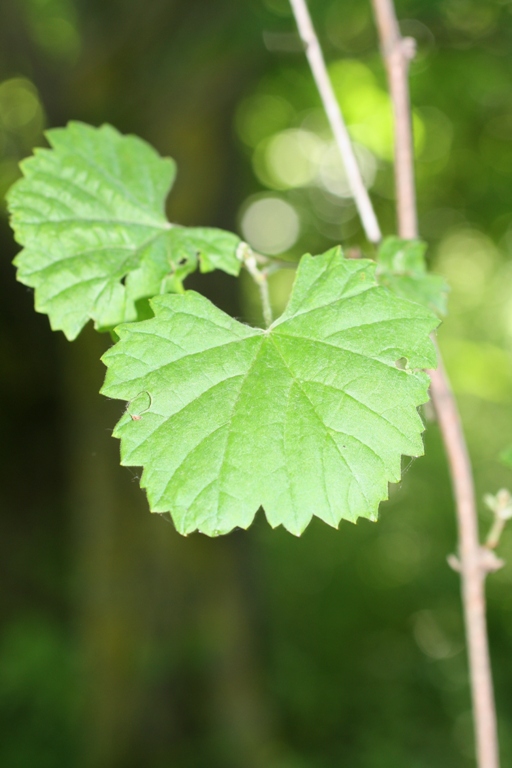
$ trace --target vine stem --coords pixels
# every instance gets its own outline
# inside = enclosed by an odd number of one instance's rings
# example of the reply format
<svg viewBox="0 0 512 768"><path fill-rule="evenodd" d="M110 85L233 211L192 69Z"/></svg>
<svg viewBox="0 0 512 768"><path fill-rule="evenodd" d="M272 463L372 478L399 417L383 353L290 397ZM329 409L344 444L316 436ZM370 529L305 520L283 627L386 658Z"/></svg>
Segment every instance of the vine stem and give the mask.
<svg viewBox="0 0 512 768"><path fill-rule="evenodd" d="M490 549L480 546L472 469L458 409L438 349L438 369L430 371L432 395L448 460L457 513L460 562L455 559L461 575L462 593L468 650L478 763L479 768L499 768L497 728L487 635L484 583L487 574L500 566ZM398 231L401 237L411 239L418 237L413 154L412 126L408 82L408 65L415 51L414 40L401 37L393 0L372 0L392 99L395 127L395 175L397 198ZM342 156L353 195L369 240L377 243L381 238L380 229L370 200L362 181L346 127L329 78L318 39L314 30L305 0L290 0L291 5L321 99Z"/></svg>
<svg viewBox="0 0 512 768"><path fill-rule="evenodd" d="M346 171L347 180L368 240L374 243L378 243L382 237L379 225L367 191L365 187L344 119L330 80L321 48L311 20L306 0L290 0L291 5L309 64Z"/></svg>
<svg viewBox="0 0 512 768"><path fill-rule="evenodd" d="M479 768L499 768L499 756L496 717L486 623L485 581L487 574L499 566L497 559L488 555L494 555L480 545L473 476L468 451L456 402L438 349L438 368L430 371L432 396L448 460L457 513L461 583L468 652L478 764ZM414 174L412 129L408 82L408 64L415 50L409 38L401 38L393 0L372 0L393 106L395 126L395 172L399 234L406 239L418 237Z"/></svg>
<svg viewBox="0 0 512 768"><path fill-rule="evenodd" d="M466 444L456 403L448 381L440 354L438 354L438 369L430 371L432 396L449 463L456 504L459 545L459 569L461 580L469 661L476 742L479 768L499 768L499 755L495 707L487 633L485 590L485 580L487 573L499 566L497 558L489 558L495 554L480 547L472 472Z"/></svg>
<svg viewBox="0 0 512 768"><path fill-rule="evenodd" d="M414 175L414 157L412 121L408 82L408 72L409 62L415 57L416 43L412 37L402 38L394 9L393 0L371 0L380 37L382 54L386 69L394 117L394 141L395 147L394 160L395 182L397 201L398 230L401 237L412 240L418 236L415 180Z"/></svg>
<svg viewBox="0 0 512 768"><path fill-rule="evenodd" d="M273 321L273 319L268 282L268 268L260 269L258 263L269 263L269 260L253 252L251 248L245 243L241 241L237 251L237 256L253 279L259 290L262 309L263 318L266 328L269 328Z"/></svg>
<svg viewBox="0 0 512 768"><path fill-rule="evenodd" d="M273 321L273 317L272 313L269 288L266 274L259 273L261 277L256 282L259 290L262 307L263 318L266 328L269 328Z"/></svg>

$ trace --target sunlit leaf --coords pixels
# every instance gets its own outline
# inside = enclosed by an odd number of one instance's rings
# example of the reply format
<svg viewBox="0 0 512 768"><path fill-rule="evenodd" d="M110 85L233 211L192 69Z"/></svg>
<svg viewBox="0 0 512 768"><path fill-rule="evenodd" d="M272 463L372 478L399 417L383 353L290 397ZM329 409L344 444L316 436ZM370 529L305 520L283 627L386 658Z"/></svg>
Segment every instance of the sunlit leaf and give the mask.
<svg viewBox="0 0 512 768"><path fill-rule="evenodd" d="M196 529L212 536L250 525L258 508L263 505L270 524L301 534L314 514L335 527L342 518L355 521L360 515L375 520L379 502L387 497L388 482L399 481L401 454L417 456L423 453L421 420L416 408L427 400L428 376L418 369L435 366L435 353L428 335L439 322L431 312L417 304L398 298L376 284L372 261L344 259L339 248L318 257L302 257L290 301L284 314L266 331L240 324L193 291L153 299L154 319L117 328L121 340L103 356L108 369L103 394L130 402L141 397L152 400L149 409L137 420L126 411L114 432L121 440L122 464L144 466L141 484L146 489L152 511L170 512L178 530L185 534ZM397 360L406 358L406 367L397 367Z"/></svg>
<svg viewBox="0 0 512 768"><path fill-rule="evenodd" d="M210 268L220 268L236 274L236 236L219 230L176 228L165 217L165 201L175 175L175 163L170 159L163 159L145 141L133 136L123 136L109 124L96 128L72 121L66 128L47 131L47 137L52 149L36 149L34 155L21 164L24 177L13 186L7 198L17 241L25 247L15 260L20 281L35 289L36 310L49 315L52 328L63 330L69 339L74 339L90 318L98 329L110 329L121 322L137 319L137 301L157 294L183 290L182 280L197 267L197 256Z"/></svg>

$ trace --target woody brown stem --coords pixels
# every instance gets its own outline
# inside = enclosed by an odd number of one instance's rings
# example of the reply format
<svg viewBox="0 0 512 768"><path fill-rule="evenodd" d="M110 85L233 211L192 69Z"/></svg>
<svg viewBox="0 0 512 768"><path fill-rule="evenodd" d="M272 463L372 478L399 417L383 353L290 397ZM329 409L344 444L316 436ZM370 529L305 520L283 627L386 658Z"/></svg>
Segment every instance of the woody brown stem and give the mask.
<svg viewBox="0 0 512 768"><path fill-rule="evenodd" d="M485 579L488 573L501 566L494 553L480 545L472 468L456 402L438 349L438 368L430 372L432 397L447 455L455 501L458 526L459 556L456 569L460 572L468 652L478 763L479 768L499 768L499 758L496 716L487 633L485 591ZM383 55L387 71L395 122L395 170L399 235L408 239L418 237L414 177L412 126L408 84L408 66L414 48L408 39L401 38L393 0L372 0Z"/></svg>

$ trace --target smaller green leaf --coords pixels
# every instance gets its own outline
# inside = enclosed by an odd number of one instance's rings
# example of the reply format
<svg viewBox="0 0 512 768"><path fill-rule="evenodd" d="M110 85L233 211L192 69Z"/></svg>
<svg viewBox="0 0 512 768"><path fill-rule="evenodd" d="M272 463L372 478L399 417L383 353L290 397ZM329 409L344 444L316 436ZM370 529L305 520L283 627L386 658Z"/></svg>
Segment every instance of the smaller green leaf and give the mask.
<svg viewBox="0 0 512 768"><path fill-rule="evenodd" d="M46 132L51 149L36 149L33 156L23 161L21 165L24 177L14 184L7 196L15 237L24 248L15 259L19 281L35 289L36 310L48 314L53 330L63 330L68 339L73 340L91 318L98 329L109 329L123 321L137 319L134 301L142 295L153 295L163 270L161 263L171 225L165 218L164 203L175 176L175 163L170 159L161 158L149 144L134 136L123 136L110 125L95 128L76 121L65 127ZM148 286L134 289L129 274L142 268ZM164 274L170 272L167 262Z"/></svg>
<svg viewBox="0 0 512 768"><path fill-rule="evenodd" d="M441 317L445 317L447 310L447 295L450 288L441 276L427 273L425 257L427 246L424 242L417 240L407 240L396 237L389 237L382 242L377 255L377 278L379 283L389 289L397 295L423 305L436 312Z"/></svg>
<svg viewBox="0 0 512 768"><path fill-rule="evenodd" d="M73 340L91 318L97 330L110 330L119 323L148 316L147 298L163 293L183 291L183 279L200 265L202 272L218 268L237 276L241 265L235 254L240 240L236 235L217 229L183 228L170 224L165 218L165 199L175 177L175 161L161 157L149 144L134 136L124 136L108 124L97 128L78 122L70 122L66 128L53 129L46 133L51 149L38 149L20 165L25 176L13 185L7 198L16 239L24 247L15 260L19 281L35 289L35 310L48 314L53 330L63 330L68 339Z"/></svg>
<svg viewBox="0 0 512 768"><path fill-rule="evenodd" d="M241 268L241 262L237 255L237 249L240 243L240 238L230 232L214 228L191 228L175 227L170 234L174 258L179 263L186 260L195 264L199 258L200 271L204 273L219 269L233 276L238 276Z"/></svg>

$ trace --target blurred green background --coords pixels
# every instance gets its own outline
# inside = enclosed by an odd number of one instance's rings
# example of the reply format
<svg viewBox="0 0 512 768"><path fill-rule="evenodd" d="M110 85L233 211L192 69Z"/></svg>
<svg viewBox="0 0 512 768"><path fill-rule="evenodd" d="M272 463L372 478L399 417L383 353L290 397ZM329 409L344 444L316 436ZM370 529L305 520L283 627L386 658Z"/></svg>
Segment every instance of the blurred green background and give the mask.
<svg viewBox="0 0 512 768"><path fill-rule="evenodd" d="M97 395L104 373L99 357L110 341L87 329L73 345L51 332L46 317L34 314L32 292L15 282L11 260L16 252L3 210L0 220L0 397L1 401L0 560L0 765L11 768L463 768L475 764L458 577L445 564L456 536L450 487L438 430L427 409L426 458L404 463L403 483L392 487L378 523L342 524L337 532L315 521L301 539L268 527L261 512L251 529L211 541L197 534L183 539L161 517L149 515L135 472L118 466L118 445L109 434L123 407ZM44 142L42 131L73 118L135 132L178 161L179 175L168 205L171 221L235 229L263 252L297 258L303 251L320 252L338 242L372 253L361 232L285 0L2 0L0 7L0 187L2 195L18 175L18 161ZM479 497L512 483L496 456L512 441L512 4L511 0L396 0L403 32L418 39L418 55L411 68L420 222L433 267L451 282L450 315L440 331L440 340L465 421ZM369 2L358 0L310 0L311 9L384 231L394 232L391 117ZM512 529L504 536L499 552L509 563L488 581L489 623L504 766L512 764ZM262 318L252 284L215 273L188 280L231 314L257 324ZM275 276L272 288L276 312L283 306L293 275L288 271ZM491 524L483 511L482 530Z"/></svg>

